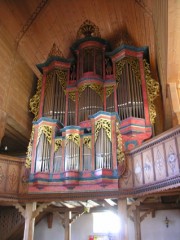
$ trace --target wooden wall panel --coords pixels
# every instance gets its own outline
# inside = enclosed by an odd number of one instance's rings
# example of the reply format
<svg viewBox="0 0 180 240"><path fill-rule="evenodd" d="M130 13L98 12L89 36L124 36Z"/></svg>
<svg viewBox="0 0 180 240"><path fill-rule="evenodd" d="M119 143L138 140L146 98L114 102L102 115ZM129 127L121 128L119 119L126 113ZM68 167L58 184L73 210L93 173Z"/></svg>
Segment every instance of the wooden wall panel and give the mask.
<svg viewBox="0 0 180 240"><path fill-rule="evenodd" d="M153 156L151 150L152 149L148 150L147 150L142 153L143 159L143 168L144 176L145 184L146 184L150 183L154 181L154 161Z"/></svg>
<svg viewBox="0 0 180 240"><path fill-rule="evenodd" d="M177 156L177 150L175 142L175 139L171 139L171 140L165 142L166 161L168 172L168 176L170 176L175 175L179 173L179 164Z"/></svg>
<svg viewBox="0 0 180 240"><path fill-rule="evenodd" d="M133 171L134 175L134 186L136 187L143 184L143 171L142 158L141 154L140 154L133 156L133 159L132 159L134 167Z"/></svg>
<svg viewBox="0 0 180 240"><path fill-rule="evenodd" d="M159 144L153 148L154 157L154 161L155 165L154 164L155 172L155 179L158 181L164 179L166 176L166 168L165 157L165 153L164 148L162 143Z"/></svg>

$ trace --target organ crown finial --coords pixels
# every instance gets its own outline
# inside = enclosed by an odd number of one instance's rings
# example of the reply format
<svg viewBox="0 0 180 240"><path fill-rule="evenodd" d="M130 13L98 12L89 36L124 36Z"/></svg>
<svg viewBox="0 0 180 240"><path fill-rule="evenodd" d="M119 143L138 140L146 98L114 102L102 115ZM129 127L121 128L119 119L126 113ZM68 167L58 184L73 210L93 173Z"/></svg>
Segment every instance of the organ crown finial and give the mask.
<svg viewBox="0 0 180 240"><path fill-rule="evenodd" d="M89 20L85 20L83 24L80 27L77 33L77 39L78 39L82 38L82 34L85 37L93 36L96 37L101 37L100 34L99 29L94 23Z"/></svg>

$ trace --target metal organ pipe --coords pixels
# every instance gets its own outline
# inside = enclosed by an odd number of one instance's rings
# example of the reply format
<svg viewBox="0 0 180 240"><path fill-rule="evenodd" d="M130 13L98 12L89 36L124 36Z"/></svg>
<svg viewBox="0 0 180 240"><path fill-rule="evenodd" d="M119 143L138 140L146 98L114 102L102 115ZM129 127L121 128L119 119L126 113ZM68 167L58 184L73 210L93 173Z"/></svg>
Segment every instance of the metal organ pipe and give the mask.
<svg viewBox="0 0 180 240"><path fill-rule="evenodd" d="M49 170L50 155L50 151L51 147L44 133L42 133L40 137L36 152L36 166L35 171L38 172L48 172Z"/></svg>
<svg viewBox="0 0 180 240"><path fill-rule="evenodd" d="M59 172L60 172L60 170L62 159L62 147L58 147L60 148L56 151L58 152L55 152L54 157L53 167L53 171L54 173Z"/></svg>
<svg viewBox="0 0 180 240"><path fill-rule="evenodd" d="M77 144L70 140L69 139L66 146L65 163L65 171L74 170L79 170L79 146Z"/></svg>
<svg viewBox="0 0 180 240"><path fill-rule="evenodd" d="M112 151L111 142L107 136L106 132L102 127L99 132L98 137L96 143L96 169L105 168L110 169L112 166L111 162L112 156Z"/></svg>
<svg viewBox="0 0 180 240"><path fill-rule="evenodd" d="M63 123L64 125L65 115L65 104L66 100L64 91L62 87L58 76L56 73L57 72L54 72L47 75L47 78L49 82L47 86L44 104L44 111L43 116L53 118L51 119L56 119Z"/></svg>
<svg viewBox="0 0 180 240"><path fill-rule="evenodd" d="M143 102L142 89L141 85L139 81L136 77L134 73L130 64L129 63L125 63L124 68L123 66L121 77L120 75L120 80L118 84L117 91L118 112L121 120L123 120L129 117L144 118L144 107Z"/></svg>

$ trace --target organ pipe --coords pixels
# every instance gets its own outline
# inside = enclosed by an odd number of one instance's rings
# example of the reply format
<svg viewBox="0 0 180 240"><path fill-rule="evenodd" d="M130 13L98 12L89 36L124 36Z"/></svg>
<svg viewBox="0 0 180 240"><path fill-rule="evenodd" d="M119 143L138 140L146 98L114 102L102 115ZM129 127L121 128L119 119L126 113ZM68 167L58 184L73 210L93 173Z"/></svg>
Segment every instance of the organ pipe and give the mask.
<svg viewBox="0 0 180 240"><path fill-rule="evenodd" d="M102 127L99 132L98 137L97 139L95 149L96 147L96 169L106 168L109 169L112 167L112 152L111 143L108 137L107 136L106 132Z"/></svg>
<svg viewBox="0 0 180 240"><path fill-rule="evenodd" d="M50 161L50 155L51 147L44 133L42 133L40 137L36 152L36 164L35 171L38 172L47 172L49 171Z"/></svg>

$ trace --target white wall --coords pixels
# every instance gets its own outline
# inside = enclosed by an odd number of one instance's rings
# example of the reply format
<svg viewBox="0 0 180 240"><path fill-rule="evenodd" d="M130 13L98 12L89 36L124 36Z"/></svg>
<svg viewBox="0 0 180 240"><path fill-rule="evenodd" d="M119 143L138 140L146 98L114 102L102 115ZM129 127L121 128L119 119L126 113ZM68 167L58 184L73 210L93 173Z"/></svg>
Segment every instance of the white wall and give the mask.
<svg viewBox="0 0 180 240"><path fill-rule="evenodd" d="M147 217L141 224L141 230L142 240L180 240L180 210L173 210L169 211L156 211L154 219L149 214ZM59 239L64 240L64 229L61 224L61 222L58 217L54 216L52 229L48 229L47 224L46 218L42 220L38 224L35 228L35 235L34 240L50 240ZM71 225L72 235L72 240L88 240L88 236L93 233L93 218L92 214L84 214L79 218ZM128 219L128 226L129 240L135 240L134 235L134 225L132 221ZM167 216L170 221L168 229L164 221Z"/></svg>

